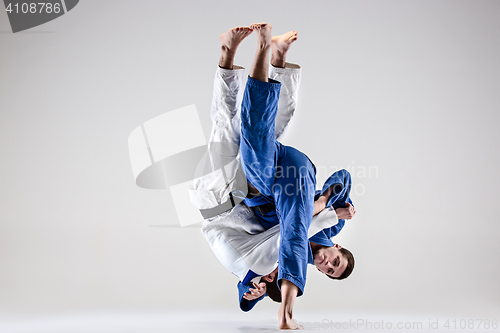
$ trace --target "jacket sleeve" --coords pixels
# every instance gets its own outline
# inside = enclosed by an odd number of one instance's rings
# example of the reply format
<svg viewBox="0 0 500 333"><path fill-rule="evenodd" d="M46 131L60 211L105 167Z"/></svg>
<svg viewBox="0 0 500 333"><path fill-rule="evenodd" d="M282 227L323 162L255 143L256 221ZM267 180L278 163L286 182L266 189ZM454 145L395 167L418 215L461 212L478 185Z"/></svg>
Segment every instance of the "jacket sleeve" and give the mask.
<svg viewBox="0 0 500 333"><path fill-rule="evenodd" d="M328 178L323 187L321 191L317 191L315 196L315 200L320 196L331 186L333 186L332 192L326 206L328 207L331 206L335 209L345 207L347 202L353 204L349 196L352 182L350 173L347 170L343 169L334 173ZM345 219L339 219L337 224L329 228L324 228L323 231L327 238L333 237L341 231L345 224ZM315 235L318 235L323 232L320 232Z"/></svg>
<svg viewBox="0 0 500 333"><path fill-rule="evenodd" d="M277 177L275 183L278 189L282 189L279 194L275 194L275 199L280 228L280 239L278 280L278 285L281 289L281 280L285 279L291 282L298 288L297 297L302 295L304 290L307 274L307 264L312 261L312 255L308 238L308 232L312 219L313 209L313 201L316 183L314 171L313 167L305 169L300 167L297 175L292 175L287 172L280 178ZM293 154L292 150L289 154Z"/></svg>
<svg viewBox="0 0 500 333"><path fill-rule="evenodd" d="M340 208L345 207L346 202L352 203L349 197L350 193L351 187L352 182L350 173L347 170L343 169L332 174L327 180L323 186L322 191L317 191L315 196L315 200L325 192L329 187L333 186L332 192L326 206L332 206L335 208Z"/></svg>
<svg viewBox="0 0 500 333"><path fill-rule="evenodd" d="M246 286L240 282L239 282L237 286L239 295L239 300L240 308L242 311L247 312L251 310L256 304L264 298L268 294L265 294L259 298L251 301L247 300L243 298L244 293L248 292L251 287L250 285Z"/></svg>

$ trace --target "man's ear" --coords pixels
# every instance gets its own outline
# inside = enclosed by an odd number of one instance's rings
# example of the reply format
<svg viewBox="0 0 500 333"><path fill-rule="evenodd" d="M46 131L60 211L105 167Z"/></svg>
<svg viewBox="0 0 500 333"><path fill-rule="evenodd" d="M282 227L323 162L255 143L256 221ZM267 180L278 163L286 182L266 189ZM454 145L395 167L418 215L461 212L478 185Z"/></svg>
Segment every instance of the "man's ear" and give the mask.
<svg viewBox="0 0 500 333"><path fill-rule="evenodd" d="M338 244L335 244L334 247L338 249L339 249L343 248Z"/></svg>

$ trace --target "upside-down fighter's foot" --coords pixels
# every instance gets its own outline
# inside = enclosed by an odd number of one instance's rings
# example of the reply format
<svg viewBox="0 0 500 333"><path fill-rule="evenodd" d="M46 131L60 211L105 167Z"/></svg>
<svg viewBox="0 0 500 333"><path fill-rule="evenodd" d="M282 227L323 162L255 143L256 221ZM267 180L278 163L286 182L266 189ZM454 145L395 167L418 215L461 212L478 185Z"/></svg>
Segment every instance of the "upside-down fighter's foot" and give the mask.
<svg viewBox="0 0 500 333"><path fill-rule="evenodd" d="M235 52L238 46L243 40L245 38L252 33L253 30L249 27L236 27L231 29L225 33L219 36L219 39L222 45L222 48L231 51Z"/></svg>
<svg viewBox="0 0 500 333"><path fill-rule="evenodd" d="M264 82L268 82L269 56L269 51L271 47L272 29L272 25L265 23L254 23L250 25L250 28L254 30L256 34L257 40L257 48L251 68L249 73L249 77L256 80Z"/></svg>
<svg viewBox="0 0 500 333"><path fill-rule="evenodd" d="M286 55L293 42L297 40L297 31L290 31L284 34L272 37L272 51L271 64L276 67L285 67Z"/></svg>
<svg viewBox="0 0 500 333"><path fill-rule="evenodd" d="M270 24L266 23L254 23L250 25L250 28L256 31L257 37L257 42L260 47L270 47L271 45L272 33L272 27Z"/></svg>
<svg viewBox="0 0 500 333"><path fill-rule="evenodd" d="M234 57L238 46L247 36L251 34L253 30L249 27L236 27L231 29L218 37L221 43L221 58L219 64L220 67L228 69L232 69Z"/></svg>
<svg viewBox="0 0 500 333"><path fill-rule="evenodd" d="M286 33L281 35L275 36L272 37L272 48L273 52L286 53L290 47L293 42L297 40L297 31L290 31Z"/></svg>

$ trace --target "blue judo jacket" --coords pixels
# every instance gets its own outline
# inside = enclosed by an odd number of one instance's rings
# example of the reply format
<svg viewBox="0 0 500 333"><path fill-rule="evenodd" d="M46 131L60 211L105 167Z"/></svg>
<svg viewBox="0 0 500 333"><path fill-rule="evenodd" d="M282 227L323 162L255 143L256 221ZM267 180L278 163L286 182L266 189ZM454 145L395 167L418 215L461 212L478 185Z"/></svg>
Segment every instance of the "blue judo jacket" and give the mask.
<svg viewBox="0 0 500 333"><path fill-rule="evenodd" d="M344 208L347 202L352 203L350 197L351 183L351 175L347 170L343 169L332 174L324 184L321 190L317 190L314 199L317 200L329 187L333 186L332 192L325 207ZM279 223L278 217L275 210L271 210L267 212L260 209L257 207L264 205L269 208L269 200L262 196L258 196L251 199L245 199L245 203L250 207L254 207L254 212L263 226L267 229ZM248 292L253 287L251 280L259 275L250 271L245 279L237 284L238 289L240 309L246 312L252 309L258 302L268 295L266 294L257 299L250 301L243 298L244 293ZM325 246L333 246L334 244L331 239L341 231L345 224L345 220L339 219L338 223L330 228L324 229L309 238L309 241ZM310 264L314 265L312 251L309 243L307 253L293 253L297 262ZM298 229L303 233L304 228L292 225L283 232L288 233L296 233ZM288 272L294 274L294 268L288 268ZM304 286L305 284L305 279L297 282ZM305 234L300 236L307 239L307 229ZM302 291L300 287L298 296L302 295Z"/></svg>

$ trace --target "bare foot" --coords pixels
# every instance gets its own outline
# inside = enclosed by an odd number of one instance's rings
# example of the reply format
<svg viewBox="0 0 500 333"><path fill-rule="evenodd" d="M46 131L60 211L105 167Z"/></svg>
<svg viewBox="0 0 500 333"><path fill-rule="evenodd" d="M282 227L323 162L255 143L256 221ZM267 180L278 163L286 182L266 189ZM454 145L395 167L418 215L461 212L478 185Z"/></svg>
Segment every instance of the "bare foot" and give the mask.
<svg viewBox="0 0 500 333"><path fill-rule="evenodd" d="M245 38L252 33L253 30L249 27L236 27L231 29L225 33L219 36L219 39L222 45L223 50L230 51L234 53L241 42Z"/></svg>
<svg viewBox="0 0 500 333"><path fill-rule="evenodd" d="M284 34L272 37L272 49L271 64L276 67L285 68L286 55L292 43L297 40L297 31L291 31Z"/></svg>
<svg viewBox="0 0 500 333"><path fill-rule="evenodd" d="M268 47L271 45L272 33L272 27L270 24L266 23L254 23L250 25L250 28L256 31L257 35L257 41L259 46L262 47Z"/></svg>
<svg viewBox="0 0 500 333"><path fill-rule="evenodd" d="M290 47L293 42L297 40L297 31L290 31L286 33L281 35L275 36L272 37L272 47L273 53L275 52L282 53L286 53Z"/></svg>
<svg viewBox="0 0 500 333"><path fill-rule="evenodd" d="M237 48L242 41L244 39L254 31L249 27L236 27L219 36L219 39L222 45L221 48L221 57L219 61L219 67L227 69L233 69L233 63L235 55Z"/></svg>
<svg viewBox="0 0 500 333"><path fill-rule="evenodd" d="M280 330L285 329L297 330L304 329L304 326L298 324L296 320L290 317L285 315L281 316L279 314L279 328Z"/></svg>

